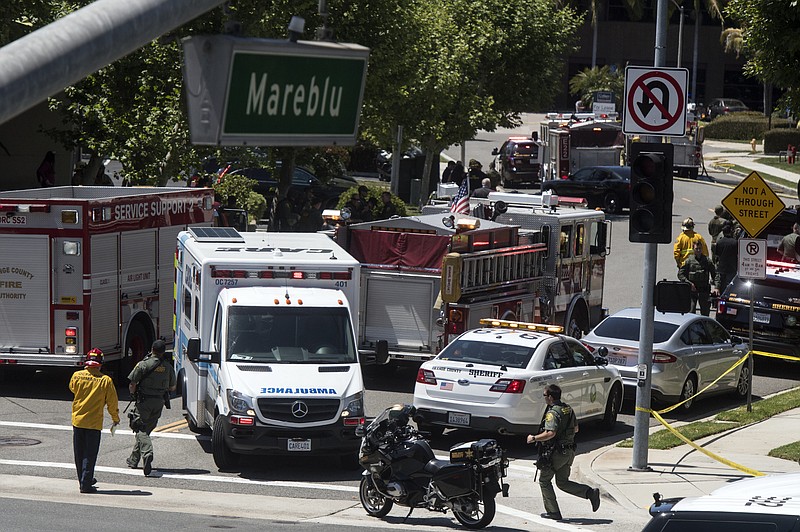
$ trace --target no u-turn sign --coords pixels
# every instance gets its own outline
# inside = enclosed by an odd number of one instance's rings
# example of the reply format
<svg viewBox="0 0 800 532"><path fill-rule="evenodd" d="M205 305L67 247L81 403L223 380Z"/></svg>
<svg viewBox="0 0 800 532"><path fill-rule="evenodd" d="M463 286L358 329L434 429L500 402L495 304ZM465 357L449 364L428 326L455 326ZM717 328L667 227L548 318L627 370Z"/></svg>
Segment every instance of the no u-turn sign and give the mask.
<svg viewBox="0 0 800 532"><path fill-rule="evenodd" d="M628 66L625 72L625 105L623 123L623 132L627 134L645 134L668 136L684 136L686 129L686 89L688 78L688 70L681 68L655 68Z"/></svg>

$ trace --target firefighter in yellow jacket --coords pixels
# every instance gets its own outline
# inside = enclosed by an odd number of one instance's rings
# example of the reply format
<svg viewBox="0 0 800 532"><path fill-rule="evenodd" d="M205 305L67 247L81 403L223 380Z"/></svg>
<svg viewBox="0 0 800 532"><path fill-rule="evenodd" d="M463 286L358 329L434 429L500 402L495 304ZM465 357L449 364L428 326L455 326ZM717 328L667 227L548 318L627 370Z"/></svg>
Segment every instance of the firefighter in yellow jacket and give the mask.
<svg viewBox="0 0 800 532"><path fill-rule="evenodd" d="M702 235L694 231L695 224L692 218L686 218L682 223L682 232L678 236L674 245L674 258L679 269L682 266L688 257L693 255L693 246L694 242L701 242L704 256L708 257L709 253L707 245Z"/></svg>
<svg viewBox="0 0 800 532"><path fill-rule="evenodd" d="M118 397L112 379L100 371L103 361L103 354L100 349L94 348L87 353L84 364L85 369L74 373L70 379L69 388L74 395L72 406L73 443L74 457L81 493L96 493L94 473L101 437L101 431L103 427L103 408L106 407L115 426L119 424Z"/></svg>

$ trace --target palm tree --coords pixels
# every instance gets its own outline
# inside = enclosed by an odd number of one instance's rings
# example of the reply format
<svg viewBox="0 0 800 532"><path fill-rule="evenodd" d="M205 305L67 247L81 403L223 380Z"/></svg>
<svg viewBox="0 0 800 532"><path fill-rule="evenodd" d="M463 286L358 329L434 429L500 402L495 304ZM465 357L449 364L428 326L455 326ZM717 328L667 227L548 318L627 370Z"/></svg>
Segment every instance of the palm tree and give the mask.
<svg viewBox="0 0 800 532"><path fill-rule="evenodd" d="M570 90L570 94L578 95L585 107L590 108L593 93L597 91L609 91L614 93L617 101L622 101L624 89L624 77L617 72L612 72L610 66L606 65L601 67L586 68L574 76L569 82Z"/></svg>
<svg viewBox="0 0 800 532"><path fill-rule="evenodd" d="M697 71L699 48L699 36L701 16L701 0L694 0L693 6L695 15L693 53L691 83L691 94L694 101L697 102ZM714 18L718 18L724 24L724 19L721 11L720 2L725 0L705 0L705 10Z"/></svg>
<svg viewBox="0 0 800 532"><path fill-rule="evenodd" d="M743 35L741 28L727 28L723 30L720 39L725 52L734 52L738 60L745 46ZM763 100L764 114L768 119L768 128L771 128L772 106L772 84L764 79L763 84Z"/></svg>

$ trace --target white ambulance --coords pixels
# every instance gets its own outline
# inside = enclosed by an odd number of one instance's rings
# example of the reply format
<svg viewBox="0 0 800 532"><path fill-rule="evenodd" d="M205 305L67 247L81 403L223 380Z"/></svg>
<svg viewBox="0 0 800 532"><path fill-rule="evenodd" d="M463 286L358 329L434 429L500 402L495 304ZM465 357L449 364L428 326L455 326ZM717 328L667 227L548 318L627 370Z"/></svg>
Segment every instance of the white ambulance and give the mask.
<svg viewBox="0 0 800 532"><path fill-rule="evenodd" d="M364 421L364 388L355 340L359 295L359 263L326 235L310 233L239 233L231 228L196 228L179 234L176 259L175 364L185 412L191 431L212 428L212 452L216 465L222 470L235 466L239 454L322 454L342 456L344 463L355 463L360 440L355 434L356 427Z"/></svg>

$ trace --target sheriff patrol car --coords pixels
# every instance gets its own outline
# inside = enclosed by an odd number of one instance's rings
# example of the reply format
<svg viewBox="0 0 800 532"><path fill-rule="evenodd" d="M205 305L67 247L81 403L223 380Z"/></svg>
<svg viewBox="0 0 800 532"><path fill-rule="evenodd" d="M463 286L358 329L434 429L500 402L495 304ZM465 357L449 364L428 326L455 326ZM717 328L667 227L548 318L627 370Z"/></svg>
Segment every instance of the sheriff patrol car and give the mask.
<svg viewBox="0 0 800 532"><path fill-rule="evenodd" d="M605 358L593 356L577 339L562 335L563 327L548 325L489 319L481 320L483 327L466 332L453 341L434 359L423 364L418 371L414 394L414 404L417 409L417 422L420 429L438 435L446 428L463 428L507 434L535 433L539 426L546 406L542 392L547 384L558 384L562 390L562 400L572 406L579 420L600 420L605 428L614 428L623 396L622 380L617 368L607 366Z"/></svg>
<svg viewBox="0 0 800 532"><path fill-rule="evenodd" d="M800 532L800 473L788 473L741 480L720 488L705 496L669 499L661 499L659 494L654 494L655 502L649 509L653 518L642 532L668 532L672 531L689 532L700 531L705 532L756 531L785 532Z"/></svg>

